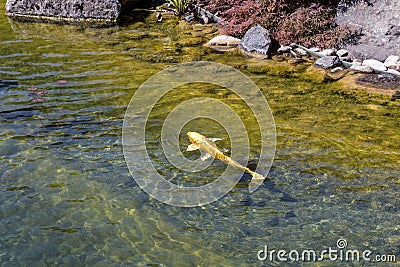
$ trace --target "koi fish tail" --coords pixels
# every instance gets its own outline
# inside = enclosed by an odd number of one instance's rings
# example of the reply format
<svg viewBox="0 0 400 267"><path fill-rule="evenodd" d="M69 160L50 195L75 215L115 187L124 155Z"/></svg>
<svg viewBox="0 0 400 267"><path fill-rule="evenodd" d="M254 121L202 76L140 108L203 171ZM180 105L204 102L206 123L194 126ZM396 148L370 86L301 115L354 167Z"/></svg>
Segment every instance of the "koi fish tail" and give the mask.
<svg viewBox="0 0 400 267"><path fill-rule="evenodd" d="M257 172L250 171L249 173L251 174L253 178L252 179L250 182L249 188L249 192L251 193L255 191L264 181L265 179L265 177L260 174L256 173Z"/></svg>

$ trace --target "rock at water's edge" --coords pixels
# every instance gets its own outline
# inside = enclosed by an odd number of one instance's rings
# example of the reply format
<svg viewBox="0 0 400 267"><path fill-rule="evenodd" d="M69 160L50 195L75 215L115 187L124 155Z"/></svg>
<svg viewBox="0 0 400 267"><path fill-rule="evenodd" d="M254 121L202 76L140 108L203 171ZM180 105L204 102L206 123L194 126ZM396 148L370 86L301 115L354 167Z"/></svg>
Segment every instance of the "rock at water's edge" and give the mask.
<svg viewBox="0 0 400 267"><path fill-rule="evenodd" d="M325 49L319 53L322 55L325 56L335 56L336 54L336 50L334 49Z"/></svg>
<svg viewBox="0 0 400 267"><path fill-rule="evenodd" d="M112 21L117 19L121 10L121 6L118 0L51 0L7 0L6 7L6 12L8 16L23 17L41 17L61 19L70 19L74 20L85 19L110 20Z"/></svg>
<svg viewBox="0 0 400 267"><path fill-rule="evenodd" d="M231 36L223 35L219 35L210 40L207 44L207 45L212 46L236 46L240 43L240 39Z"/></svg>
<svg viewBox="0 0 400 267"><path fill-rule="evenodd" d="M245 51L250 53L254 52L263 55L269 55L277 50L279 46L267 29L258 24L249 29L241 40L239 47Z"/></svg>
<svg viewBox="0 0 400 267"><path fill-rule="evenodd" d="M373 73L374 71L371 67L367 65L363 65L360 63L355 63L349 68L357 72L366 73Z"/></svg>
<svg viewBox="0 0 400 267"><path fill-rule="evenodd" d="M399 56L391 55L385 60L384 65L389 69L400 70L400 58Z"/></svg>
<svg viewBox="0 0 400 267"><path fill-rule="evenodd" d="M338 66L342 64L337 56L325 56L320 58L315 62L316 67L317 66L326 69L333 68Z"/></svg>
<svg viewBox="0 0 400 267"><path fill-rule="evenodd" d="M363 61L363 65L366 65L370 67L375 71L380 72L385 72L387 70L386 66L382 62L372 59L368 59Z"/></svg>
<svg viewBox="0 0 400 267"><path fill-rule="evenodd" d="M362 34L356 43L342 45L342 47L350 51L355 57L363 59L372 58L383 61L391 54L400 55L400 1L386 0L379 0L357 1L341 0L337 10L337 23L341 24L345 23L358 29Z"/></svg>
<svg viewBox="0 0 400 267"><path fill-rule="evenodd" d="M282 46L276 51L281 54L284 53L290 53L290 52L292 49L292 47L288 46Z"/></svg>

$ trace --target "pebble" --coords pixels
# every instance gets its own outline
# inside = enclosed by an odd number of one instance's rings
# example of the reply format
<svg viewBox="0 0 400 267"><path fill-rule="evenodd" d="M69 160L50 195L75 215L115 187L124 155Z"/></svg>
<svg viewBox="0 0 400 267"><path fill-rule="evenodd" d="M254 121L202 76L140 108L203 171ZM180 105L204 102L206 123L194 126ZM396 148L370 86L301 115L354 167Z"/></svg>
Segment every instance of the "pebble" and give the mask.
<svg viewBox="0 0 400 267"><path fill-rule="evenodd" d="M295 48L294 50L296 54L300 55L301 56L306 56L309 54L303 49L299 48Z"/></svg>
<svg viewBox="0 0 400 267"><path fill-rule="evenodd" d="M34 100L33 98L32 103L42 103L45 101L43 99L39 98L35 99Z"/></svg>
<svg viewBox="0 0 400 267"><path fill-rule="evenodd" d="M363 65L366 65L371 67L374 71L381 72L385 72L387 69L385 65L381 62L377 60L372 59L368 59L363 61Z"/></svg>
<svg viewBox="0 0 400 267"><path fill-rule="evenodd" d="M276 51L279 53L290 53L290 52L292 49L292 47L288 46L282 46Z"/></svg>
<svg viewBox="0 0 400 267"><path fill-rule="evenodd" d="M37 92L36 95L41 96L48 94L47 93L47 91L39 91L41 92Z"/></svg>
<svg viewBox="0 0 400 267"><path fill-rule="evenodd" d="M191 14L184 17L185 22L187 22L188 23L193 21L194 20L194 16L195 15Z"/></svg>
<svg viewBox="0 0 400 267"><path fill-rule="evenodd" d="M323 56L335 56L336 54L336 50L332 49L325 49L319 53Z"/></svg>
<svg viewBox="0 0 400 267"><path fill-rule="evenodd" d="M203 15L202 16L200 21L204 24L209 24L210 22L210 20L207 16Z"/></svg>

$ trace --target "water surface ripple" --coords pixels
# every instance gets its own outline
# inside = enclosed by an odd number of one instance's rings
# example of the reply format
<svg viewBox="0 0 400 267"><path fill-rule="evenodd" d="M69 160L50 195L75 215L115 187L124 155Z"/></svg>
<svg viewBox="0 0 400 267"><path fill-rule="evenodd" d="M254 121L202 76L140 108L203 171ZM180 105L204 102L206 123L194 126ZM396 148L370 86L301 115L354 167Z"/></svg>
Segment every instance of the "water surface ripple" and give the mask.
<svg viewBox="0 0 400 267"><path fill-rule="evenodd" d="M399 106L379 100L340 94L334 84L318 83L289 71L285 74L260 70L259 63L235 53L224 55L212 53L200 45L216 31L207 26L195 36L191 27L178 25L175 20L156 25L153 17L147 18L148 22L126 22L114 27L98 29L76 26L13 22L4 16L4 1L0 1L0 206L0 266L48 265L59 264L67 266L240 266L285 265L257 261L257 251L267 245L273 249L314 249L318 251L335 246L338 238L346 238L349 248L400 256L399 195L400 159ZM197 208L179 208L165 205L148 197L134 182L128 171L122 153L121 132L124 113L131 97L140 84L158 71L174 64L194 60L215 60L241 69L259 85L269 102L276 120L278 137L277 155L268 179L258 191L250 195L246 189L250 177L245 175L239 185L227 196L213 204ZM208 90L177 92L154 109L154 118L148 124L148 148L160 172L170 178L185 181L196 181L196 177L188 177L162 161L163 156L157 141L165 113L185 99L197 96L216 97L236 106L241 103L224 90ZM211 177L223 170L224 164L215 163L202 177ZM259 134L254 128L252 143L256 148ZM257 149L252 152L252 161L257 158ZM253 128L250 116L246 126Z"/></svg>

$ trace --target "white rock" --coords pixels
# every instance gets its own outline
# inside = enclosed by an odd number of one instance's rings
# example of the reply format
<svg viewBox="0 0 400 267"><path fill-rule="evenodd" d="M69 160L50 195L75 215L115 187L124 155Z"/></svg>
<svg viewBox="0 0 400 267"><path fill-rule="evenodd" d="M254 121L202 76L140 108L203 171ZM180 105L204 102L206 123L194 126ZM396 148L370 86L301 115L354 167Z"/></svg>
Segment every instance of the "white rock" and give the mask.
<svg viewBox="0 0 400 267"><path fill-rule="evenodd" d="M400 70L400 58L399 56L391 55L385 60L384 65L389 69Z"/></svg>
<svg viewBox="0 0 400 267"><path fill-rule="evenodd" d="M282 46L276 51L279 53L290 53L290 52L292 49L292 47L288 46Z"/></svg>
<svg viewBox="0 0 400 267"><path fill-rule="evenodd" d="M334 73L339 72L344 70L344 68L342 67L336 67L332 69L331 68L331 73Z"/></svg>
<svg viewBox="0 0 400 267"><path fill-rule="evenodd" d="M355 63L349 68L351 69L358 72L367 73L373 73L374 71L371 67L367 65L363 65L359 63Z"/></svg>
<svg viewBox="0 0 400 267"><path fill-rule="evenodd" d="M348 51L344 49L339 49L336 53L337 56L342 57L347 57L349 55L349 51Z"/></svg>
<svg viewBox="0 0 400 267"><path fill-rule="evenodd" d="M323 56L335 56L336 54L336 50L332 49L325 49L319 53Z"/></svg>
<svg viewBox="0 0 400 267"><path fill-rule="evenodd" d="M300 55L301 56L306 56L309 54L303 49L299 48L295 48L294 50L296 54Z"/></svg>
<svg viewBox="0 0 400 267"><path fill-rule="evenodd" d="M347 50L343 49L339 49L336 53L337 56L339 56L339 59L342 61L349 62L353 62L354 60L354 56Z"/></svg>
<svg viewBox="0 0 400 267"><path fill-rule="evenodd" d="M201 18L201 21L205 24L209 24L210 23L210 19L205 15L203 14Z"/></svg>
<svg viewBox="0 0 400 267"><path fill-rule="evenodd" d="M388 69L387 72L395 75L400 77L400 72L396 70L392 69Z"/></svg>
<svg viewBox="0 0 400 267"><path fill-rule="evenodd" d="M381 62L377 60L372 59L368 59L363 61L363 65L366 65L371 67L374 71L379 72L383 72L387 70L386 66Z"/></svg>
<svg viewBox="0 0 400 267"><path fill-rule="evenodd" d="M338 58L342 61L349 62L353 62L354 58L350 55L348 55L344 57L340 57Z"/></svg>
<svg viewBox="0 0 400 267"><path fill-rule="evenodd" d="M223 35L219 35L210 40L207 44L207 45L214 46L236 46L240 43L240 39L231 36Z"/></svg>

